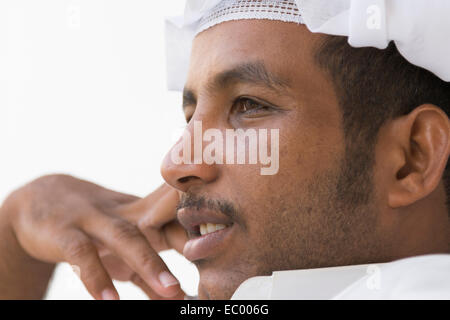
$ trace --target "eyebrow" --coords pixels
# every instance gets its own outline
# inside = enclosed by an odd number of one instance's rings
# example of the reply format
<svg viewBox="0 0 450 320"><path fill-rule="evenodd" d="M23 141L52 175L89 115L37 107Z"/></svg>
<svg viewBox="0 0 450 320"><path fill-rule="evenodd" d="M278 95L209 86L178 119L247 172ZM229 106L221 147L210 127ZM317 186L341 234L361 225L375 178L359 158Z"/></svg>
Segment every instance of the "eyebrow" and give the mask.
<svg viewBox="0 0 450 320"><path fill-rule="evenodd" d="M289 87L289 82L274 74L268 71L263 62L258 61L241 64L219 73L212 78L207 85L207 89L209 92L213 92L221 88L237 83L248 83L266 87L275 91ZM196 104L196 96L193 90L185 87L183 91L183 109L188 106Z"/></svg>

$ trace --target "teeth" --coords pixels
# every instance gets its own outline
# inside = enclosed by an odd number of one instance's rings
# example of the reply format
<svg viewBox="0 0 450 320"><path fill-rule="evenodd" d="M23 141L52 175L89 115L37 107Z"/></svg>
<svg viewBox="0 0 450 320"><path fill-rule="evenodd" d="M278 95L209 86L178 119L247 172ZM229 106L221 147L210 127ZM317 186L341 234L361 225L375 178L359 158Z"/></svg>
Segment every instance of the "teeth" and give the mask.
<svg viewBox="0 0 450 320"><path fill-rule="evenodd" d="M200 234L203 235L207 233L207 228L206 224L201 224L200 227Z"/></svg>
<svg viewBox="0 0 450 320"><path fill-rule="evenodd" d="M206 224L200 224L200 234L203 235L217 231L226 228L227 226L223 224L216 224L208 223Z"/></svg>
<svg viewBox="0 0 450 320"><path fill-rule="evenodd" d="M216 231L221 230L226 228L227 226L223 224L217 224L215 225Z"/></svg>
<svg viewBox="0 0 450 320"><path fill-rule="evenodd" d="M215 231L216 230L215 225L216 224L207 223L206 228L207 226L207 233L211 233Z"/></svg>

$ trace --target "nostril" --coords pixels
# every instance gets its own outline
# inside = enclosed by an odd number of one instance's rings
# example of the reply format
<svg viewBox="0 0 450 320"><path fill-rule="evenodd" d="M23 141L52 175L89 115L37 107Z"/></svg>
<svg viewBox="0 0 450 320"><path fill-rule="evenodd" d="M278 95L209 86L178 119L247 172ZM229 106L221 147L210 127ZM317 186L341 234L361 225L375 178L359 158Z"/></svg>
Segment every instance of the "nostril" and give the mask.
<svg viewBox="0 0 450 320"><path fill-rule="evenodd" d="M180 178L179 177L178 182L183 183L185 183L193 179L194 179L198 178L194 176L188 176L184 177Z"/></svg>

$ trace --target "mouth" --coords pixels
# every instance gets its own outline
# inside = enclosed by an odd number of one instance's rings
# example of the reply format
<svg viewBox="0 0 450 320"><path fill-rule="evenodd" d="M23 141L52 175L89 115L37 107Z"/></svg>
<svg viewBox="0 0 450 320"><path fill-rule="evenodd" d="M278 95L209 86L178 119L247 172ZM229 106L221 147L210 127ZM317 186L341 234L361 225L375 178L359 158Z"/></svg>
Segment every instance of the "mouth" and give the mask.
<svg viewBox="0 0 450 320"><path fill-rule="evenodd" d="M183 251L183 255L192 262L197 260L209 258L218 254L225 249L235 227L235 224L227 217L221 214L209 211L184 208L178 211L177 216L180 223L186 230L190 240L186 243Z"/></svg>

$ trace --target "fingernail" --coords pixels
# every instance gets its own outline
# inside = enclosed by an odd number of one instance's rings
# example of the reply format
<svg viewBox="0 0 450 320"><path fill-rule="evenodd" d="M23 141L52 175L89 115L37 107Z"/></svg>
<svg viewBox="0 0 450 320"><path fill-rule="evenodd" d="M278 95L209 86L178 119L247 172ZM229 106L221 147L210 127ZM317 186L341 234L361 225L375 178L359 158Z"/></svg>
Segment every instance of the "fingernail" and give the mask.
<svg viewBox="0 0 450 320"><path fill-rule="evenodd" d="M101 296L102 296L102 300L119 300L119 298L116 292L115 292L111 289L105 289L104 291L103 289Z"/></svg>
<svg viewBox="0 0 450 320"><path fill-rule="evenodd" d="M166 288L179 284L178 280L172 275L169 272L165 271L159 274L159 280L164 287Z"/></svg>

